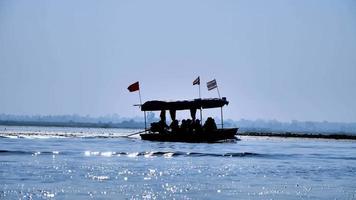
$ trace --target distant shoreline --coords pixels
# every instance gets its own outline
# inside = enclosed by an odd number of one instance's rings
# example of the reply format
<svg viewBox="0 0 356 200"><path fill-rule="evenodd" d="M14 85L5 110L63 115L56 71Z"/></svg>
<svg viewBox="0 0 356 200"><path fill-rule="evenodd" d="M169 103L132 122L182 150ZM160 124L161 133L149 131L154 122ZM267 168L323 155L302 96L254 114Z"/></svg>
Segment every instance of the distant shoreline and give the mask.
<svg viewBox="0 0 356 200"><path fill-rule="evenodd" d="M124 121L120 123L92 123L70 122L48 122L26 121L0 121L0 125L5 126L27 126L50 127L61 127L84 128L122 128L143 129L145 125L141 122L129 121ZM341 139L352 140L356 140L356 134L350 133L307 133L285 132L281 132L283 131L278 132L258 131L251 131L245 130L247 131L238 132L236 136L245 136L268 137L272 137L295 138L304 138L327 139L334 139L338 140Z"/></svg>
<svg viewBox="0 0 356 200"><path fill-rule="evenodd" d="M131 121L124 121L120 123L103 123L97 122L99 123L81 122L71 122L73 121L65 122L48 122L28 121L1 121L0 119L0 125L7 126L29 126L50 127L64 127L85 128L133 128L137 129L138 128L142 128L143 130L144 126L143 123L139 122Z"/></svg>
<svg viewBox="0 0 356 200"><path fill-rule="evenodd" d="M268 137L274 137L293 138L305 138L324 139L333 139L340 140L344 139L349 140L356 140L356 135L338 134L329 134L327 133L323 134L317 133L319 134L313 133L308 134L304 133L295 133L287 132L281 133L261 132L245 132L241 133L238 133L237 136L249 136Z"/></svg>

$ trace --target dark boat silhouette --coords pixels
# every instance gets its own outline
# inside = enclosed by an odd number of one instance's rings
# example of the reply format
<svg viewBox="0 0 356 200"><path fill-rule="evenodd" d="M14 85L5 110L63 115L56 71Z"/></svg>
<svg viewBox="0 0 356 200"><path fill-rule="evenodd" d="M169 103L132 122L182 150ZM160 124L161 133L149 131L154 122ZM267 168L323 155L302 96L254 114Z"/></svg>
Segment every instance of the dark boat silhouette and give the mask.
<svg viewBox="0 0 356 200"><path fill-rule="evenodd" d="M227 140L237 140L236 135L238 128L223 128L223 106L228 105L229 103L224 96L223 98L201 99L178 101L148 101L141 105L141 109L144 113L145 123L145 129L144 133L140 134L142 140L156 141L175 142L209 143L217 142ZM172 121L176 121L176 111L189 110L193 123L196 119L196 111L200 109L200 121L202 118L202 109L221 108L221 128L217 128L214 124L210 126L209 125L199 128L178 129L170 128L165 124L166 120L166 111L169 111ZM160 111L160 122L152 123L150 128L147 130L146 119L146 111ZM214 121L210 123L215 123Z"/></svg>

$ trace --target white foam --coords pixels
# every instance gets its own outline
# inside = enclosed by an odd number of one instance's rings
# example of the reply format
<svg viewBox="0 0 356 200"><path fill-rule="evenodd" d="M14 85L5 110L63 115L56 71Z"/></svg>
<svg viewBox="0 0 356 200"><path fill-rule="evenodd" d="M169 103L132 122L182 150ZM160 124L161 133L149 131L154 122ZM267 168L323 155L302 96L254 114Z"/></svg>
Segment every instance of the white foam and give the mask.
<svg viewBox="0 0 356 200"><path fill-rule="evenodd" d="M102 151L101 156L107 157L111 157L115 152L103 152Z"/></svg>
<svg viewBox="0 0 356 200"><path fill-rule="evenodd" d="M126 156L131 157L136 157L140 154L137 152L133 152L135 153L130 153Z"/></svg>
<svg viewBox="0 0 356 200"><path fill-rule="evenodd" d="M166 158L172 158L174 153L170 152L169 153L165 153L163 156Z"/></svg>

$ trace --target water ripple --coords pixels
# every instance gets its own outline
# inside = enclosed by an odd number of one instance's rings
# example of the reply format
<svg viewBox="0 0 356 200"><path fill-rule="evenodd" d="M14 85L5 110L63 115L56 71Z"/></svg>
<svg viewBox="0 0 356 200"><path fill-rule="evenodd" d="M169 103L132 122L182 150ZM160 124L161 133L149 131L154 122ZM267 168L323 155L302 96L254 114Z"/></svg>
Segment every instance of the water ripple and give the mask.
<svg viewBox="0 0 356 200"><path fill-rule="evenodd" d="M209 153L189 152L183 152L179 151L173 152L155 151L145 152L102 152L92 151L94 152L89 151L85 151L84 154L86 156L102 156L106 157L115 156L139 157L167 157L165 158L182 156L187 157L252 157L261 156L261 154L254 153L248 152L228 153L219 154L217 153Z"/></svg>
<svg viewBox="0 0 356 200"><path fill-rule="evenodd" d="M317 155L313 154L264 154L249 152L238 152L216 153L195 152L173 151L155 151L133 152L125 152L103 151L104 152L96 151L85 151L84 156L88 157L91 156L110 157L117 156L115 157L124 156L131 158L140 157L148 158L159 157L169 158L176 157L250 157L270 159L275 159L298 158L308 157L324 159L341 160L356 160L356 157L352 156L336 156L324 154ZM34 156L47 155L83 155L82 152L74 152L44 151L34 151L12 150L0 150L0 156L11 155L30 155Z"/></svg>

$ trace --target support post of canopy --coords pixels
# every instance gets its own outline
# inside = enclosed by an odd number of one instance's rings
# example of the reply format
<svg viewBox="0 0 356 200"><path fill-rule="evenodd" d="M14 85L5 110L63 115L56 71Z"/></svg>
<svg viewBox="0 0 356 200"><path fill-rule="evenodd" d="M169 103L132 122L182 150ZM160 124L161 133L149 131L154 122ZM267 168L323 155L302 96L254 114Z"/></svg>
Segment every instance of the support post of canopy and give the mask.
<svg viewBox="0 0 356 200"><path fill-rule="evenodd" d="M144 117L145 131L147 130L146 116L146 111L144 111Z"/></svg>
<svg viewBox="0 0 356 200"><path fill-rule="evenodd" d="M202 125L203 124L202 119L202 108L200 106L200 124Z"/></svg>
<svg viewBox="0 0 356 200"><path fill-rule="evenodd" d="M223 119L223 107L221 107L221 124L222 130L224 125L223 122L224 124Z"/></svg>

